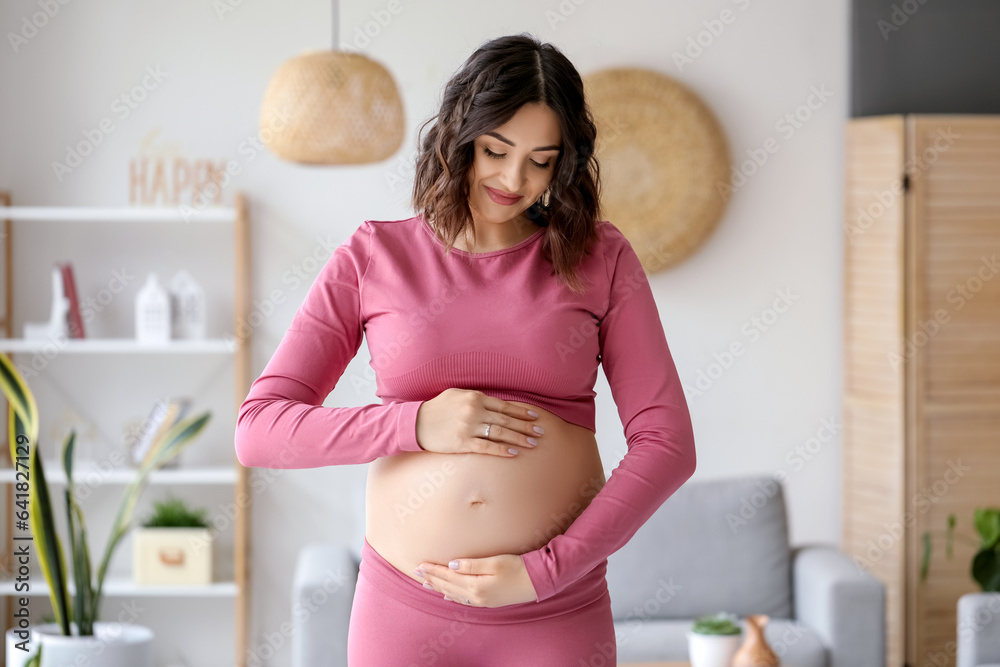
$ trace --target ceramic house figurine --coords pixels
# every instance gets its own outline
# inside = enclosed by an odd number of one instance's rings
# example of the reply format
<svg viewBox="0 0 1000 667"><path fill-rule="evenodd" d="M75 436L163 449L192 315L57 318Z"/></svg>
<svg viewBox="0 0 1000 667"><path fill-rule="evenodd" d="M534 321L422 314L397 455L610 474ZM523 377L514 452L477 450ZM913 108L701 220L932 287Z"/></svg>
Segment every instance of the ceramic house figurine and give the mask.
<svg viewBox="0 0 1000 667"><path fill-rule="evenodd" d="M164 343L169 342L171 334L171 327L170 304L168 293L159 283L155 273L150 273L145 284L138 293L135 312L135 324L136 338L139 343Z"/></svg>
<svg viewBox="0 0 1000 667"><path fill-rule="evenodd" d="M205 339L205 322L206 318L204 292L199 285L187 271L182 269L175 274L170 283L170 296L172 320L171 324L173 337L179 339Z"/></svg>

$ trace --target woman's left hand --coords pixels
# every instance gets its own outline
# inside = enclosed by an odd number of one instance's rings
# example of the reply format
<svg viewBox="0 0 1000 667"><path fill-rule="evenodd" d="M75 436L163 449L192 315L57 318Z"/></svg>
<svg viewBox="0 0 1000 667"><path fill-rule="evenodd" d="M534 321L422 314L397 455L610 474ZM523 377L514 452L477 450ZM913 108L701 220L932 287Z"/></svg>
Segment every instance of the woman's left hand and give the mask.
<svg viewBox="0 0 1000 667"><path fill-rule="evenodd" d="M520 555L504 554L490 557L457 559L448 565L422 563L417 567L424 572L423 580L435 591L443 593L446 599L465 605L484 607L496 607L537 600L537 595ZM457 568L449 567L457 564Z"/></svg>

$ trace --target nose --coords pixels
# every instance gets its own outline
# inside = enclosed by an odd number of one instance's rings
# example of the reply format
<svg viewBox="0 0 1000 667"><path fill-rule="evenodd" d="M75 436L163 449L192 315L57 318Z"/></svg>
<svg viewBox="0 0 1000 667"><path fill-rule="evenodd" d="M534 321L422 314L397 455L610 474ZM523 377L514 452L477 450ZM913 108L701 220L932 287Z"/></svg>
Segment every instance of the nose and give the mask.
<svg viewBox="0 0 1000 667"><path fill-rule="evenodd" d="M506 161L502 168L499 180L501 185L507 192L518 193L522 188L525 180L524 173L524 165L518 161L511 159Z"/></svg>

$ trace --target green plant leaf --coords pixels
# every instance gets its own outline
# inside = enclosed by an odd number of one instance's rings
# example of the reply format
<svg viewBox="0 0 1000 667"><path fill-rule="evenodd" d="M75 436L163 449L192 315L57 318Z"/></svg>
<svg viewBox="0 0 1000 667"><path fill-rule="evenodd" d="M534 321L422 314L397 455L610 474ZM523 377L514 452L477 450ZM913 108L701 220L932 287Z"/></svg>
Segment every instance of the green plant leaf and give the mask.
<svg viewBox="0 0 1000 667"><path fill-rule="evenodd" d="M65 492L67 523L73 557L74 577L76 588L74 599L74 614L78 627L79 636L93 636L93 623L98 619L91 615L91 572L86 534L82 512L75 498L75 487L72 474L75 446L75 430L71 430L63 444L62 459L67 481Z"/></svg>
<svg viewBox="0 0 1000 667"><path fill-rule="evenodd" d="M38 440L38 424L37 407L26 381L6 354L0 353L0 386L9 404L9 415L17 415L20 419L20 424L16 424L14 419L8 419L10 458L13 467L17 469L19 459L23 460L23 465L30 470L30 451L19 457L17 434L26 436L28 448ZM29 475L29 485L31 480Z"/></svg>
<svg viewBox="0 0 1000 667"><path fill-rule="evenodd" d="M62 461L67 483L64 493L64 497L67 520L67 526L74 569L74 578L77 583L77 590L74 600L75 605L70 614L70 621L76 620L79 634L83 634L84 610L80 608L81 598L79 593L80 569L80 562L78 556L78 544L76 528L72 510L73 499L72 468L75 437L75 431L72 429L62 447Z"/></svg>
<svg viewBox="0 0 1000 667"><path fill-rule="evenodd" d="M205 508L193 509L183 498L173 497L161 502L154 502L155 510L152 516L141 524L147 528L162 527L208 528L209 524L206 515L207 511Z"/></svg>
<svg viewBox="0 0 1000 667"><path fill-rule="evenodd" d="M921 581L925 581L927 576L932 549L932 539L929 532L925 531L922 536L922 555L920 567L920 577Z"/></svg>
<svg viewBox="0 0 1000 667"><path fill-rule="evenodd" d="M86 526L82 510L78 503L73 498L73 510L78 523L81 548L78 556L79 568L82 572L83 580L77 579L77 590L76 594L78 607L92 612L89 616L85 611L83 615L87 631L79 634L93 635L94 624L98 619L97 615L99 611L91 605L94 595L93 587L91 579L92 575L92 567L88 542Z"/></svg>
<svg viewBox="0 0 1000 667"><path fill-rule="evenodd" d="M946 546L945 553L947 558L952 558L953 554L953 543L954 531L956 524L956 515L952 513L947 516L946 541Z"/></svg>
<svg viewBox="0 0 1000 667"><path fill-rule="evenodd" d="M735 623L738 619L735 615L724 612L718 612L720 613L704 615L696 618L692 627L692 632L699 634L714 635L736 635L742 632L741 628Z"/></svg>
<svg viewBox="0 0 1000 667"><path fill-rule="evenodd" d="M0 352L0 386L9 402L14 406L16 412L21 415L22 419L28 428L28 432L36 436L38 423L37 408L31 391L23 377L6 354ZM11 445L13 453L15 444L12 440ZM16 462L16 453L11 458Z"/></svg>
<svg viewBox="0 0 1000 667"><path fill-rule="evenodd" d="M24 667L40 667L41 663L42 646L40 642L39 642L36 653L32 656L25 662Z"/></svg>
<svg viewBox="0 0 1000 667"><path fill-rule="evenodd" d="M982 546L983 549L991 549L997 546L1000 541L1000 510L993 508L976 508L974 511L974 524L981 538Z"/></svg>
<svg viewBox="0 0 1000 667"><path fill-rule="evenodd" d="M41 459L37 444L31 450L29 497L31 510L30 522L38 551L38 558L50 588L50 598L64 635L70 635L70 611L67 599L66 563L61 542L56 532L52 505ZM20 420L15 414L15 422Z"/></svg>
<svg viewBox="0 0 1000 667"><path fill-rule="evenodd" d="M983 592L1000 592L1000 558L996 549L986 549L978 552L973 559L971 567L971 575L981 586Z"/></svg>
<svg viewBox="0 0 1000 667"><path fill-rule="evenodd" d="M140 469L140 474L144 470L149 471L159 468L180 453L181 449L187 445L204 427L211 417L211 411L205 411L199 414L178 422L173 425L154 446L152 454L148 463Z"/></svg>
<svg viewBox="0 0 1000 667"><path fill-rule="evenodd" d="M74 520L72 514L72 498L70 489L64 489L64 500L67 518L67 530L69 537L71 559L74 573L74 578L78 583L80 575L80 564L77 551L78 547L78 543ZM79 608L80 599L79 590L79 586L74 597L74 605L69 608L68 615L70 623L76 621L78 625L78 630L82 633L82 620L84 617L84 610Z"/></svg>
<svg viewBox="0 0 1000 667"><path fill-rule="evenodd" d="M29 450L32 443L37 442L38 432L37 408L31 391L23 377L6 354L0 353L0 386L9 404L9 415L17 415L21 421L18 425L13 418L8 420L10 457L12 465L16 470L19 459L23 460L23 466L30 470L30 451L18 456L18 434L26 437ZM29 485L31 480L29 475Z"/></svg>

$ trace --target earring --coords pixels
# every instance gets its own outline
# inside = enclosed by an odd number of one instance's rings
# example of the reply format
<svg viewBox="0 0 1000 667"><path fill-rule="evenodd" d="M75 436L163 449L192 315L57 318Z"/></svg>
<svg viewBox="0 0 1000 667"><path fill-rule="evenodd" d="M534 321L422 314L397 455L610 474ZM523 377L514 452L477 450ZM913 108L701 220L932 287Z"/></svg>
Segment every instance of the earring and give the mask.
<svg viewBox="0 0 1000 667"><path fill-rule="evenodd" d="M551 200L551 196L550 187L547 187L539 197L535 204L543 208L548 208ZM543 199L545 200L543 203Z"/></svg>

